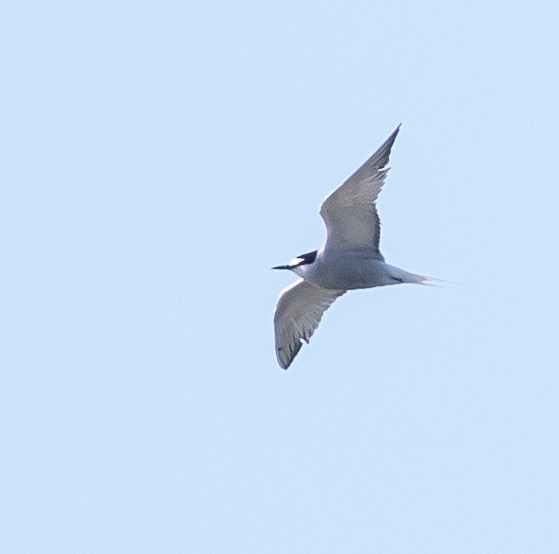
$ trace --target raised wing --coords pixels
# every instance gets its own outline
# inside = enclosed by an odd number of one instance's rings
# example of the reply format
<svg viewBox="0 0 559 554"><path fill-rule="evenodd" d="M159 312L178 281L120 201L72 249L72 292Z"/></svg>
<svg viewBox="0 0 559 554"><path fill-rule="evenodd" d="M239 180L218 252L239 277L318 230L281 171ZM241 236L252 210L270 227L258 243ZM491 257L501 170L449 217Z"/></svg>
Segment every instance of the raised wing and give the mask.
<svg viewBox="0 0 559 554"><path fill-rule="evenodd" d="M362 166L337 189L328 196L321 206L320 213L324 220L327 228L327 241L324 249L331 250L338 249L363 251L369 255L383 259L379 249L380 229L380 221L375 204L380 191L384 183L388 169L384 169L388 162L391 149L399 130L399 126L384 143Z"/></svg>
<svg viewBox="0 0 559 554"><path fill-rule="evenodd" d="M299 351L302 345L301 340L305 340L307 343L317 328L324 312L333 302L337 298L345 293L345 290L335 290L325 289L312 285L303 279L300 279L282 291L277 304L274 318L276 353L279 364L283 369L287 369Z"/></svg>

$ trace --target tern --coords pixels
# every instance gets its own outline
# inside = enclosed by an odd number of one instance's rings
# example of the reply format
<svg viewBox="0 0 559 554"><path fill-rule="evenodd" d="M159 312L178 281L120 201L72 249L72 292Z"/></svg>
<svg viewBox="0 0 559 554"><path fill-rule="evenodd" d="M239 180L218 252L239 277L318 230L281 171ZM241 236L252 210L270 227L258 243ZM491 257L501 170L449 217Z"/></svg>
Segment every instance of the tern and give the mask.
<svg viewBox="0 0 559 554"><path fill-rule="evenodd" d="M281 291L274 316L276 357L283 370L288 368L301 348L303 340L308 343L324 313L336 299L350 290L406 283L421 284L433 278L411 273L386 263L379 249L380 221L376 207L377 198L386 178L390 153L400 128L400 125L370 158L322 203L320 214L325 223L327 231L326 243L318 250L297 256L286 265L277 266L271 269L290 270L301 278Z"/></svg>

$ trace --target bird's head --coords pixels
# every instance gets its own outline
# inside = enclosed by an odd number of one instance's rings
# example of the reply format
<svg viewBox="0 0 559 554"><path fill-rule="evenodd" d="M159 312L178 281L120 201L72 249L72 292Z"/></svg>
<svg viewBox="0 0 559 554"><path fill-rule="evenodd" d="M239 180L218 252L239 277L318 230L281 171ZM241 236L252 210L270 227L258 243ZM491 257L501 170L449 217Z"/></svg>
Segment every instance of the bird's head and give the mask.
<svg viewBox="0 0 559 554"><path fill-rule="evenodd" d="M284 269L291 270L298 274L302 273L303 267L311 264L315 261L317 254L317 250L311 252L300 255L291 260L288 265L281 265L273 267L272 269L278 269L282 270Z"/></svg>

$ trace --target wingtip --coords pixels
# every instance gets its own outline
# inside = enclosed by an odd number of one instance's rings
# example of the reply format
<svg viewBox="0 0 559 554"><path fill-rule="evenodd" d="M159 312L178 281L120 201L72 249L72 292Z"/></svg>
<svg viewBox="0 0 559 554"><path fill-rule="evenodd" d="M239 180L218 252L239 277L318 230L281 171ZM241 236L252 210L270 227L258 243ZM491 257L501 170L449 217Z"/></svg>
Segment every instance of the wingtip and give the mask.
<svg viewBox="0 0 559 554"><path fill-rule="evenodd" d="M287 361L285 362L279 358L279 355L277 358L279 366L285 371L288 370L291 364L292 360L291 361Z"/></svg>
<svg viewBox="0 0 559 554"><path fill-rule="evenodd" d="M285 356L283 350L284 350L282 347L276 346L276 357L278 364L283 370L287 370L290 366L294 358L294 356L290 357L291 356Z"/></svg>
<svg viewBox="0 0 559 554"><path fill-rule="evenodd" d="M389 161L389 159L392 148L399 133L401 125L401 122L392 133L371 157L354 175L358 173L362 169L368 166L378 168L376 169L381 169L385 168Z"/></svg>

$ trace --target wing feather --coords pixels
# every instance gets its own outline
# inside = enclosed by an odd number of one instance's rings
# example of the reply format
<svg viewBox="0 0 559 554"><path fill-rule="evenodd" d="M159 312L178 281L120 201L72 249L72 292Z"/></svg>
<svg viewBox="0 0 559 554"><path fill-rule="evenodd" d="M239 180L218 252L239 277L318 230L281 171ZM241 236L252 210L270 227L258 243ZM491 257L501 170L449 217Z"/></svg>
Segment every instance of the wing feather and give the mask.
<svg viewBox="0 0 559 554"><path fill-rule="evenodd" d="M302 346L301 339L308 343L314 332L317 328L324 312L333 303L335 299L344 294L346 290L333 290L317 287L304 280L300 279L282 291L277 304L274 319L276 353L279 364L283 369L287 369L290 365Z"/></svg>
<svg viewBox="0 0 559 554"><path fill-rule="evenodd" d="M343 249L362 250L373 256L382 258L379 248L380 230L380 221L375 204L386 177L388 169L384 169L388 162L391 149L399 131L399 126L376 152L353 174L337 189L330 194L323 203L320 210L320 214L324 220L327 228L327 241L324 249Z"/></svg>

